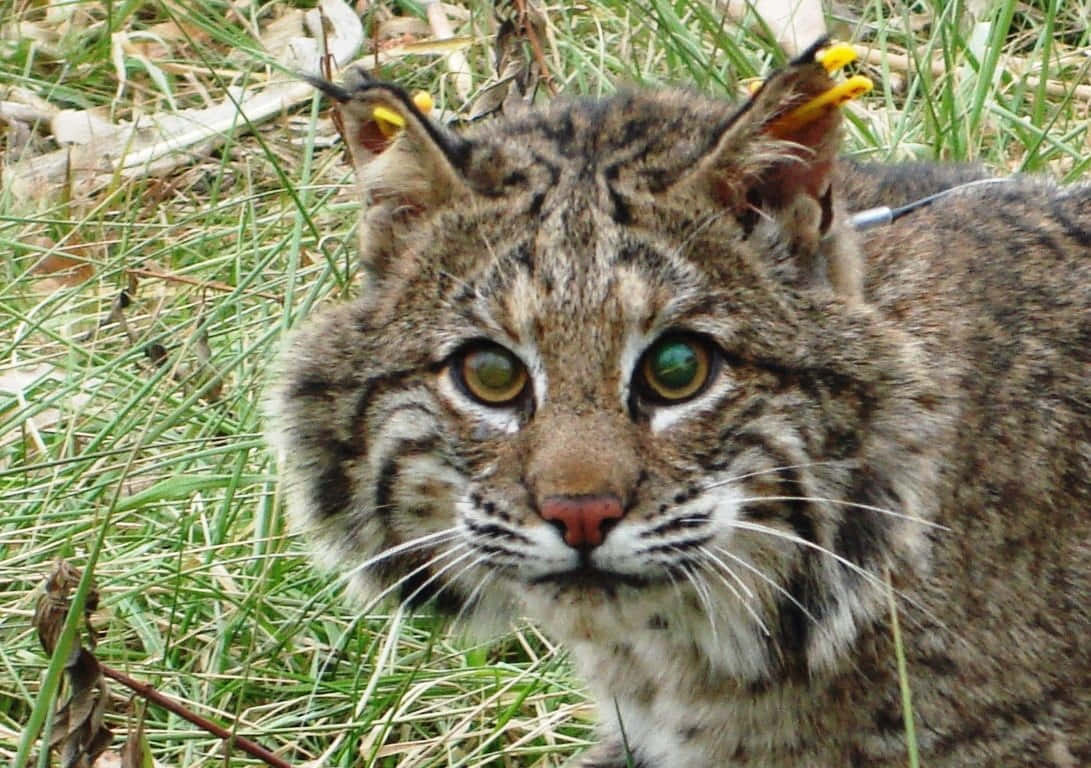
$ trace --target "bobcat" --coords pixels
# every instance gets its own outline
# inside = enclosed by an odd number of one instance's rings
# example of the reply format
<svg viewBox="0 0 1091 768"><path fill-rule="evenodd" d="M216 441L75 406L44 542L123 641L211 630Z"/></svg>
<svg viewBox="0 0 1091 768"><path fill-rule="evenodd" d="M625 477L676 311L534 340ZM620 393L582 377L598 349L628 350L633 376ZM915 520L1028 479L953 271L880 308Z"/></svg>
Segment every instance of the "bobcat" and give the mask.
<svg viewBox="0 0 1091 768"><path fill-rule="evenodd" d="M770 79L738 109L685 91L631 92L600 100L553 103L456 132L425 118L402 90L355 73L345 86L319 85L338 102L365 205L359 238L367 282L361 299L330 309L301 329L284 356L268 419L294 514L367 595L390 589L479 625L527 614L567 647L601 707L603 741L575 766L661 768L903 766L907 750L892 620L899 619L922 762L931 766L1091 766L1091 187L1060 188L1038 178L966 187L865 234L853 231L849 213L875 205L899 205L981 175L971 168L857 166L837 158L840 114L833 106L801 125L784 117L833 85L812 49ZM404 124L394 136L374 108Z"/></svg>

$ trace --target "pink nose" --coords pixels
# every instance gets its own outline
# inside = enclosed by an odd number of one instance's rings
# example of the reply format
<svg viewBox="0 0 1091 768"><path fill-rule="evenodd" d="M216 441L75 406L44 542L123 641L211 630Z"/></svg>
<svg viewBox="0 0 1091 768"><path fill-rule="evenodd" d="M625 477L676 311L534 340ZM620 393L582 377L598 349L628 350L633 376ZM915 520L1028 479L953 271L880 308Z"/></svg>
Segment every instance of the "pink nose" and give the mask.
<svg viewBox="0 0 1091 768"><path fill-rule="evenodd" d="M620 499L613 495L559 495L546 497L540 505L540 515L547 521L559 521L564 529L564 540L569 546L579 549L590 549L598 546L602 543L606 530L608 521L620 519L624 514Z"/></svg>

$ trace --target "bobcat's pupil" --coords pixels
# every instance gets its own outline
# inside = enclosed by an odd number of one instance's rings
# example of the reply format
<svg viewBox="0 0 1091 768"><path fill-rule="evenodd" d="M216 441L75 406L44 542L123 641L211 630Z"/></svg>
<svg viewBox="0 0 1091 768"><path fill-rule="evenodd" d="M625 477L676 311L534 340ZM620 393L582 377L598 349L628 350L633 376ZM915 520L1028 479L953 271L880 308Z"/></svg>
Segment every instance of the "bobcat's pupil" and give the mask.
<svg viewBox="0 0 1091 768"><path fill-rule="evenodd" d="M694 339L678 338L674 337L657 342L646 354L643 369L644 380L654 397L667 401L679 401L695 395L705 383L709 369L709 356L704 344Z"/></svg>
<svg viewBox="0 0 1091 768"><path fill-rule="evenodd" d="M464 355L462 364L461 377L470 395L481 402L491 405L500 405L509 403L522 393L527 379L526 369L511 353L499 346L486 346L474 349Z"/></svg>

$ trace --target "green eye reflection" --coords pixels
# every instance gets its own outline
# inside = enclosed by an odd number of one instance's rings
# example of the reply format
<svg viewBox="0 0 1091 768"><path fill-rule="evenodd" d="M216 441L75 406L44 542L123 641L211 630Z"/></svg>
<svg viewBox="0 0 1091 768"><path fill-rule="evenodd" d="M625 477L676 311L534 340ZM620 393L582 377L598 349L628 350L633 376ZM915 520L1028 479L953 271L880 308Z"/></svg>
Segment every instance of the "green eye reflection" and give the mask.
<svg viewBox="0 0 1091 768"><path fill-rule="evenodd" d="M688 337L670 336L658 341L645 353L641 370L643 382L652 395L664 401L679 401L691 397L701 389L708 379L710 358L707 344L697 339Z"/></svg>
<svg viewBox="0 0 1091 768"><path fill-rule="evenodd" d="M461 379L470 395L482 403L489 405L505 405L517 398L524 390L527 379L526 369L512 353L497 345L485 345L472 349L463 356L460 369Z"/></svg>

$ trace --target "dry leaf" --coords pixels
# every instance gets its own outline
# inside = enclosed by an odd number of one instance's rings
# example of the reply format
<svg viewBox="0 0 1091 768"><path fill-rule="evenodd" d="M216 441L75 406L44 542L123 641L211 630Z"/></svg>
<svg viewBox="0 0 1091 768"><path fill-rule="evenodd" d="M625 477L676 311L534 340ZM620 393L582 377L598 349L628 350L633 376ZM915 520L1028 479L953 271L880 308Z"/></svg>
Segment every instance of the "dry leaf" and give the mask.
<svg viewBox="0 0 1091 768"><path fill-rule="evenodd" d="M496 15L499 24L494 48L495 70L495 81L480 92L468 110L468 120L476 120L498 111L509 112L514 106L532 101L540 80L540 73L526 37L526 32L517 22L515 17L509 15L497 8ZM531 18L529 22L534 23L537 19Z"/></svg>
<svg viewBox="0 0 1091 768"><path fill-rule="evenodd" d="M48 380L58 381L64 377L64 373L47 364L30 365L16 360L14 366L0 370L0 392L14 396L0 410L0 415L8 416L12 410L22 410L24 415L16 420L12 428L0 433L0 447L23 440L28 441L27 450L33 449L43 454L48 453L43 432L59 429L66 418L78 413L92 400L92 395L101 385L101 381L92 377L81 382L81 388L67 397L62 408L49 408L35 412L33 416L25 415L39 393L30 391ZM5 462L0 459L0 466L5 466Z"/></svg>
<svg viewBox="0 0 1091 768"><path fill-rule="evenodd" d="M60 635L68 609L68 597L71 590L77 586L81 576L80 571L63 560L58 560L54 570L45 581L44 590L37 603L32 621L33 626L37 629L40 643L47 654L52 654ZM89 610L93 610L92 603L97 603L97 593L92 590L84 606Z"/></svg>
<svg viewBox="0 0 1091 768"><path fill-rule="evenodd" d="M396 16L382 20L376 25L373 37L377 40L384 41L391 39L400 39L405 40L426 37L431 33L431 29L426 21L413 16Z"/></svg>
<svg viewBox="0 0 1091 768"><path fill-rule="evenodd" d="M122 759L122 755L118 751L112 750L106 750L96 758L91 768L123 768Z"/></svg>
<svg viewBox="0 0 1091 768"><path fill-rule="evenodd" d="M49 252L42 256L34 266L32 272L48 279L39 282L36 287L40 290L48 290L80 284L90 279L94 275L93 265L86 257L83 245L70 237L64 247L58 249L51 240L43 237L35 240L33 244Z"/></svg>
<svg viewBox="0 0 1091 768"><path fill-rule="evenodd" d="M275 16L263 29L261 37L262 47L270 54L275 56L287 48L293 39L302 36L305 32L304 20L305 13L302 9L279 7Z"/></svg>
<svg viewBox="0 0 1091 768"><path fill-rule="evenodd" d="M43 54L54 57L62 57L61 53L57 46L61 36L56 29L52 29L45 24L23 21L5 30L7 39L33 42Z"/></svg>
<svg viewBox="0 0 1091 768"><path fill-rule="evenodd" d="M447 67L452 77L455 91L463 101L468 97L473 85L472 76L468 62L460 47L447 54ZM433 1L426 4L426 16L437 40L449 40L455 38L452 26L445 9L439 1Z"/></svg>
<svg viewBox="0 0 1091 768"><path fill-rule="evenodd" d="M5 115L0 111L0 125L6 126L2 132L3 140L0 144L0 162L9 157L16 158L26 152L31 143L32 135L29 124ZM0 102L0 110L4 107Z"/></svg>
<svg viewBox="0 0 1091 768"><path fill-rule="evenodd" d="M183 21L170 20L153 25L149 31L168 43L178 46L206 42L211 38L205 27Z"/></svg>
<svg viewBox="0 0 1091 768"><path fill-rule="evenodd" d="M69 698L55 715L49 748L59 751L61 768L88 768L97 756L107 748L112 740L112 733L103 721L109 694L109 689L98 661L90 651L80 646L66 666L69 689Z"/></svg>
<svg viewBox="0 0 1091 768"><path fill-rule="evenodd" d="M55 714L48 749L59 751L61 768L89 768L97 756L103 752L112 740L112 734L103 721L108 695L108 687L98 661L90 651L78 644L73 648L65 667L68 691L68 698ZM44 590L36 606L33 622L44 650L52 655L62 631L69 606L69 594L79 583L82 573L62 559L46 581ZM90 625L90 615L97 606L99 593L93 586L85 600L84 615L93 647L94 632Z"/></svg>

